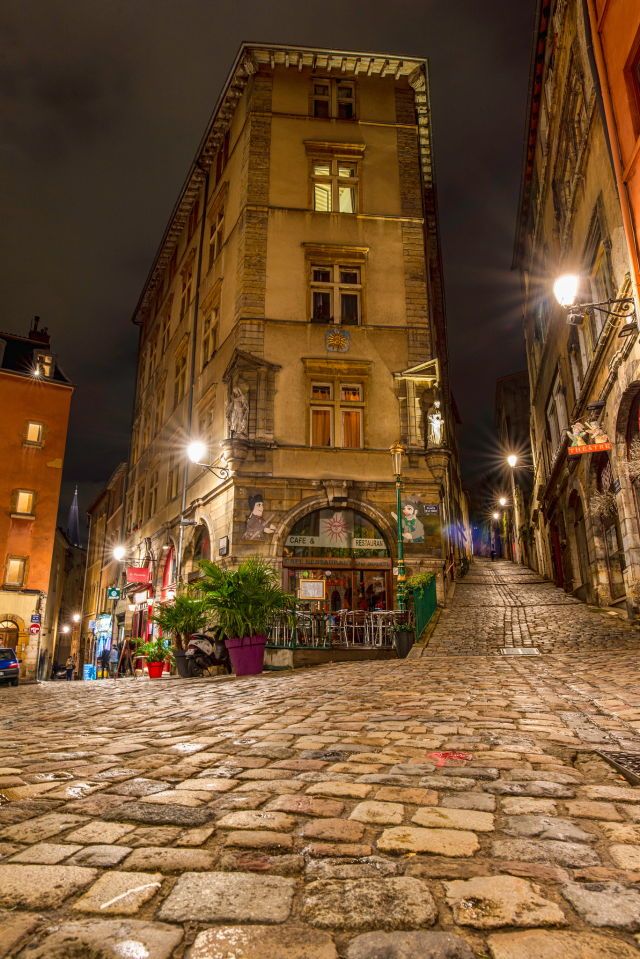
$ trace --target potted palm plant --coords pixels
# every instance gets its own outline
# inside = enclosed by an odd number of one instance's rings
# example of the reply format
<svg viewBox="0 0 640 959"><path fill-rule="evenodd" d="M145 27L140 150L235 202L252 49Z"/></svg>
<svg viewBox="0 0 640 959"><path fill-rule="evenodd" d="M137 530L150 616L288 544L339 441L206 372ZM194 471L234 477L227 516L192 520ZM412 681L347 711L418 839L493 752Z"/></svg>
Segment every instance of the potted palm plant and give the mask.
<svg viewBox="0 0 640 959"><path fill-rule="evenodd" d="M204 630L211 615L206 601L193 595L190 590L185 590L176 594L173 601L159 605L155 609L153 620L160 628L164 635L168 635L173 637L175 649L174 656L179 675L184 678L190 676L185 661L185 651L188 645L189 637L194 633L199 633Z"/></svg>
<svg viewBox="0 0 640 959"><path fill-rule="evenodd" d="M148 673L150 679L157 679L161 678L164 670L164 664L167 659L171 660L173 656L169 640L162 638L156 638L138 644L136 648L136 655L145 657Z"/></svg>
<svg viewBox="0 0 640 959"><path fill-rule="evenodd" d="M266 634L269 623L277 616L293 610L296 599L281 588L278 573L271 564L258 557L245 560L235 569L222 568L213 562L204 560L199 564L204 575L198 582L198 589L212 613L217 627L225 641L236 676L258 674L263 670Z"/></svg>

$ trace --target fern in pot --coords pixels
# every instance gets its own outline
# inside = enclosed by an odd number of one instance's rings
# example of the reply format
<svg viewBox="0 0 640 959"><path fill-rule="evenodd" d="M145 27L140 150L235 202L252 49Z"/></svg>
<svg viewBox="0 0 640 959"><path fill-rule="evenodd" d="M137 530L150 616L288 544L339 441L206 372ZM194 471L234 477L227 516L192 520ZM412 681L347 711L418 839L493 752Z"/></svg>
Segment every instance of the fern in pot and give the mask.
<svg viewBox="0 0 640 959"><path fill-rule="evenodd" d="M295 608L295 598L282 589L277 571L271 564L258 557L244 560L236 569L223 568L212 561L201 561L200 566L204 576L198 581L198 591L206 603L225 642L236 675L253 675L262 671L264 662L264 652L269 624L280 615L290 612Z"/></svg>

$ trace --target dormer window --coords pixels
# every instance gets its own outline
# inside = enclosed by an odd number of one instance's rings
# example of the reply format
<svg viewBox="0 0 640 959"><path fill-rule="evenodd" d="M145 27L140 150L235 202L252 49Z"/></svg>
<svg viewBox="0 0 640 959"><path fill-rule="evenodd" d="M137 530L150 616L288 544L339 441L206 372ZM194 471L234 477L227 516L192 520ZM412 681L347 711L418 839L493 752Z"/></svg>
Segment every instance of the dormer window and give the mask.
<svg viewBox="0 0 640 959"><path fill-rule="evenodd" d="M52 354L42 351L36 351L34 354L34 360L33 375L39 377L52 378L54 371L54 358Z"/></svg>

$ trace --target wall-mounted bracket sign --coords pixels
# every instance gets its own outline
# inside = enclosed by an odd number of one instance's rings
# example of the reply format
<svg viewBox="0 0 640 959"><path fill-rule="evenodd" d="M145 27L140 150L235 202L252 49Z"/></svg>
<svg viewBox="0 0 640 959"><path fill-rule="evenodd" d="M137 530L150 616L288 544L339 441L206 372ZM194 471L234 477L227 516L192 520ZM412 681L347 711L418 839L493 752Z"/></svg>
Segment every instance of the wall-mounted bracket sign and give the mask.
<svg viewBox="0 0 640 959"><path fill-rule="evenodd" d="M601 428L595 419L588 421L576 421L567 432L569 440L568 455L573 456L612 450L612 445L607 434Z"/></svg>
<svg viewBox="0 0 640 959"><path fill-rule="evenodd" d="M107 598L109 599L116 600L120 599L121 595L121 590L117 587L112 586L107 588Z"/></svg>

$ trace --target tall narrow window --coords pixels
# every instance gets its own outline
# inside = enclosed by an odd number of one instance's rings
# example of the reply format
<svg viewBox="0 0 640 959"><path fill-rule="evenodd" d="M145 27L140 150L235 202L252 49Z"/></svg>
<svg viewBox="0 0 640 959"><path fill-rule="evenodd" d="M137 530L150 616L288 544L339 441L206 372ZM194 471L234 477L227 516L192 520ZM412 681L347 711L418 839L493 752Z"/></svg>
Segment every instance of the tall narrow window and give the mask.
<svg viewBox="0 0 640 959"><path fill-rule="evenodd" d="M156 511L157 507L158 481L158 473L155 469L150 476L148 492L147 498L146 519L153 517Z"/></svg>
<svg viewBox="0 0 640 959"><path fill-rule="evenodd" d="M353 83L342 83L338 82L336 86L337 113L338 119L354 119L355 115L355 95Z"/></svg>
<svg viewBox="0 0 640 959"><path fill-rule="evenodd" d="M219 311L217 307L208 312L205 316L203 324L202 341L202 368L204 368L214 355L217 349L218 327L218 321Z"/></svg>
<svg viewBox="0 0 640 959"><path fill-rule="evenodd" d="M184 317L191 301L192 292L193 272L189 266L182 274L182 283L180 305L180 320Z"/></svg>
<svg viewBox="0 0 640 959"><path fill-rule="evenodd" d="M222 209L215 214L214 221L210 224L209 247L209 253L208 268L210 270L221 252L224 234L224 210Z"/></svg>
<svg viewBox="0 0 640 959"><path fill-rule="evenodd" d="M312 116L319 118L329 118L331 111L331 82L327 80L314 80L312 91Z"/></svg>
<svg viewBox="0 0 640 959"><path fill-rule="evenodd" d="M156 395L153 419L153 435L157 434L163 425L164 419L165 391L165 387L163 384L158 390Z"/></svg>
<svg viewBox="0 0 640 959"><path fill-rule="evenodd" d="M311 89L311 116L322 119L335 118L342 120L353 120L356 116L356 108L355 85L353 81L324 78L313 78Z"/></svg>
<svg viewBox="0 0 640 959"><path fill-rule="evenodd" d="M355 449L363 447L363 425L364 401L362 384L349 384L333 382L311 383L310 422L310 444L315 447L338 447Z"/></svg>
<svg viewBox="0 0 640 959"><path fill-rule="evenodd" d="M176 456L175 454L170 454L168 467L167 482L167 500L172 501L178 495L179 479L179 468Z"/></svg>
<svg viewBox="0 0 640 959"><path fill-rule="evenodd" d="M52 378L54 371L54 358L52 354L42 351L36 351L34 355L34 371L35 375L47 378Z"/></svg>
<svg viewBox="0 0 640 959"><path fill-rule="evenodd" d="M170 312L168 311L162 318L160 335L161 351L161 355L165 355L169 345L171 334L171 319Z"/></svg>
<svg viewBox="0 0 640 959"><path fill-rule="evenodd" d="M174 390L173 404L174 408L183 398L186 392L187 370L187 350L183 349L176 358L175 365Z"/></svg>
<svg viewBox="0 0 640 959"><path fill-rule="evenodd" d="M199 202L197 199L191 209L189 216L187 235L187 242L193 237L197 226L199 215Z"/></svg>
<svg viewBox="0 0 640 959"><path fill-rule="evenodd" d="M25 584L26 566L26 557L12 556L8 556L5 568L5 578L4 582L5 586L15 587L21 587Z"/></svg>

